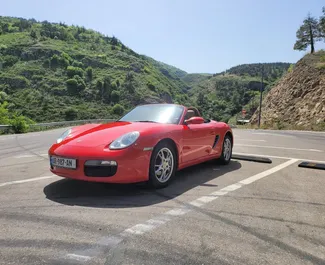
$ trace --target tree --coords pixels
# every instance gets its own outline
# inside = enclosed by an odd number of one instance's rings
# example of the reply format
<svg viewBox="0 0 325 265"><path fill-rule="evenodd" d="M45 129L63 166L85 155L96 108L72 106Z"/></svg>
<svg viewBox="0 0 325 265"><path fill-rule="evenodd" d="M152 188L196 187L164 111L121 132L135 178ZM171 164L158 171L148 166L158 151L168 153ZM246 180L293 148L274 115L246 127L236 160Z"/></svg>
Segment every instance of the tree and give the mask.
<svg viewBox="0 0 325 265"><path fill-rule="evenodd" d="M37 35L35 30L32 30L30 33L31 38L36 39L37 39Z"/></svg>
<svg viewBox="0 0 325 265"><path fill-rule="evenodd" d="M317 19L308 14L307 18L304 19L303 23L297 31L296 34L297 39L295 44L294 45L294 50L306 50L309 45L311 46L311 53L314 53L315 50L314 45L315 47L315 42L320 40L321 34L319 24Z"/></svg>

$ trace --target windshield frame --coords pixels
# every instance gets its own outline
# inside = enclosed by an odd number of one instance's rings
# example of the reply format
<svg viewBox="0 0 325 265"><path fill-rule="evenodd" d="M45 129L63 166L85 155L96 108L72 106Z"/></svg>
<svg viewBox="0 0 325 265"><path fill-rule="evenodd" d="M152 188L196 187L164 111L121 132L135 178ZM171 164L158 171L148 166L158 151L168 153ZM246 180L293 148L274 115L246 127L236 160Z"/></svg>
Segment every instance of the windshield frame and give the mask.
<svg viewBox="0 0 325 265"><path fill-rule="evenodd" d="M151 122L161 124L171 124L178 125L181 123L184 116L185 110L186 112L186 107L182 106L183 105L164 103L156 103L154 104L149 104L139 105L135 107L118 119L117 121L122 122ZM180 108L181 110L178 116L178 119L174 122L163 122L146 120L144 117L143 121L140 119L134 121L132 120L122 120L128 115L134 111L138 108L145 107L152 107L159 106L164 106L169 107Z"/></svg>

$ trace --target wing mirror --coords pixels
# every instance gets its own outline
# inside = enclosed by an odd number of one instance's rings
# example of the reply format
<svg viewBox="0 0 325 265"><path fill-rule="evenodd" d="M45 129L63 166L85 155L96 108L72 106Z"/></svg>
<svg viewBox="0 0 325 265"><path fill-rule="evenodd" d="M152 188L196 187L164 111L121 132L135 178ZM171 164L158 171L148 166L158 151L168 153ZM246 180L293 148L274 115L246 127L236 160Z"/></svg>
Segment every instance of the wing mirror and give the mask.
<svg viewBox="0 0 325 265"><path fill-rule="evenodd" d="M190 119L185 120L185 124L189 125L190 124L200 124L204 123L204 119L202 117L194 116L195 117L191 117Z"/></svg>

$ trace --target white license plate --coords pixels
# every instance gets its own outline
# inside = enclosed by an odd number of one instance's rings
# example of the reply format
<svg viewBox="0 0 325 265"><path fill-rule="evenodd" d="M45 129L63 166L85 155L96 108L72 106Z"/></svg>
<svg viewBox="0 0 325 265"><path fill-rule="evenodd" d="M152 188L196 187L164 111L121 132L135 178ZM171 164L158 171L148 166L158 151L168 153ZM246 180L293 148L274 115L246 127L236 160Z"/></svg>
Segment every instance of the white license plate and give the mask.
<svg viewBox="0 0 325 265"><path fill-rule="evenodd" d="M64 168L76 169L76 159L71 159L59 157L52 156L51 159L51 165L54 166Z"/></svg>

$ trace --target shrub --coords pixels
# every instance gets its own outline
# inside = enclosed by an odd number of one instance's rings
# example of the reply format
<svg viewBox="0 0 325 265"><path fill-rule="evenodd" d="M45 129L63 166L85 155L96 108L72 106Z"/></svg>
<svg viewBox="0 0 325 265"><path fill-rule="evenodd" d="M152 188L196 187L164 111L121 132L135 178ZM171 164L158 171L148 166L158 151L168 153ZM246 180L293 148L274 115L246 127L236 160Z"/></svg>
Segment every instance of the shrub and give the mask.
<svg viewBox="0 0 325 265"><path fill-rule="evenodd" d="M156 89L156 87L150 82L148 82L147 85L150 90L155 91Z"/></svg>
<svg viewBox="0 0 325 265"><path fill-rule="evenodd" d="M5 101L7 100L8 96L4 91L0 91L0 104L1 104Z"/></svg>
<svg viewBox="0 0 325 265"><path fill-rule="evenodd" d="M92 67L87 67L86 72L89 79L92 80L93 75L93 71Z"/></svg>
<svg viewBox="0 0 325 265"><path fill-rule="evenodd" d="M76 120L78 116L78 110L77 110L73 108L69 108L65 110L65 120L69 121L74 120Z"/></svg>
<svg viewBox="0 0 325 265"><path fill-rule="evenodd" d="M120 93L118 91L114 90L111 92L111 98L112 102L117 103L119 101L120 97Z"/></svg>
<svg viewBox="0 0 325 265"><path fill-rule="evenodd" d="M67 69L67 74L69 78L71 78L75 76L76 75L80 76L81 77L85 76L84 75L84 73L83 69L79 68L80 67L68 66Z"/></svg>
<svg viewBox="0 0 325 265"><path fill-rule="evenodd" d="M25 117L23 116L14 116L12 120L11 118L10 125L11 125L14 132L17 133L23 133L27 132L29 128L29 124L27 122Z"/></svg>
<svg viewBox="0 0 325 265"><path fill-rule="evenodd" d="M112 109L113 114L120 115L122 115L123 114L125 110L123 106L119 104L115 104L113 108Z"/></svg>

